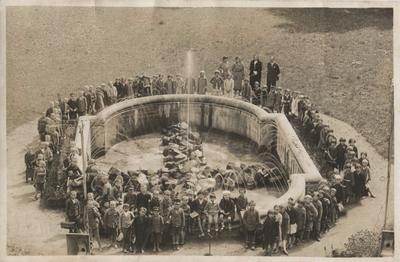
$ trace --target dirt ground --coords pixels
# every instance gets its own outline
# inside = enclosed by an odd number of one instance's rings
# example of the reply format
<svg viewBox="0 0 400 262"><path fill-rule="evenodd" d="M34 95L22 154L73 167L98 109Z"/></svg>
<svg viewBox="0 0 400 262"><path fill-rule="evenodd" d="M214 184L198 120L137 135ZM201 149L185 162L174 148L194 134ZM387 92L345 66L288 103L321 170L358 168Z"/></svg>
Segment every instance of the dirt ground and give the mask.
<svg viewBox="0 0 400 262"><path fill-rule="evenodd" d="M161 73L165 74L183 72L185 53L190 47L195 50L195 72L203 68L210 77L224 54L230 57L241 56L247 69L253 54L259 53L265 66L269 56L274 55L282 70L280 86L304 92L321 107L321 111L349 123L365 136L382 155L386 153L389 135L391 99L392 57L392 11L388 9L315 9L185 8L101 8L79 7L7 7L6 43L7 47L7 133L36 117L45 109L46 105L60 93L64 96L88 84L96 85L121 76L130 77L142 72L149 74ZM266 75L263 71L263 83ZM29 107L24 104L29 100Z"/></svg>

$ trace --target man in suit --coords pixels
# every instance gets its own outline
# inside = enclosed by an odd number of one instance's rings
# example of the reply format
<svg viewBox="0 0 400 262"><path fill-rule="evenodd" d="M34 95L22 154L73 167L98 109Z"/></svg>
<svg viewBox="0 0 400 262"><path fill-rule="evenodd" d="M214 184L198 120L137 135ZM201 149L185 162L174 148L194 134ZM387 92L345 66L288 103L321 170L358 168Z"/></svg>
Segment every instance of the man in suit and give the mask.
<svg viewBox="0 0 400 262"><path fill-rule="evenodd" d="M271 86L276 86L276 83L279 79L280 69L277 63L276 64L274 58L272 55L270 61L267 65L267 81L268 93L270 90Z"/></svg>
<svg viewBox="0 0 400 262"><path fill-rule="evenodd" d="M254 55L254 57L250 64L250 74L249 72L250 78L250 85L254 88L255 81L261 83L261 76L262 68L262 64L259 59L259 57L258 55Z"/></svg>

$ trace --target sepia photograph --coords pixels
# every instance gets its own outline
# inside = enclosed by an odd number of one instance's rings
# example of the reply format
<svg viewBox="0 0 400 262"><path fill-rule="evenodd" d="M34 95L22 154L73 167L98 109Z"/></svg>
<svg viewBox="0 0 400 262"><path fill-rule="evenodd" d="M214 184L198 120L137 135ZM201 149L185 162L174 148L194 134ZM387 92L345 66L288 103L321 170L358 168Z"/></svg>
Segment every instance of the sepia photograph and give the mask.
<svg viewBox="0 0 400 262"><path fill-rule="evenodd" d="M83 256L131 256L133 260L145 256L224 256L267 257L285 260L291 257L350 258L394 257L395 206L394 179L394 7L256 7L248 1L240 1L240 6L196 6L187 0L182 7L168 0L164 6L108 5L55 5L15 4L10 1L3 7L4 37L5 121L2 126L5 134L5 225L6 256Z"/></svg>

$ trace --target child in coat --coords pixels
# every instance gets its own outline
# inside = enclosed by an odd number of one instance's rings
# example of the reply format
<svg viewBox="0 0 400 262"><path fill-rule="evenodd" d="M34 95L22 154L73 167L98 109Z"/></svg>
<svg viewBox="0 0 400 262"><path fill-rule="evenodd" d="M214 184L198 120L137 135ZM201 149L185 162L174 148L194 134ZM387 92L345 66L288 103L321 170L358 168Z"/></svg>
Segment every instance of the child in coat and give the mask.
<svg viewBox="0 0 400 262"><path fill-rule="evenodd" d="M123 236L123 253L127 253L131 247L130 242L131 244L131 231L134 218L134 214L130 211L129 210L129 204L124 204L123 206L123 210L120 215L119 220L119 230L122 232Z"/></svg>
<svg viewBox="0 0 400 262"><path fill-rule="evenodd" d="M179 239L181 235L181 232L184 230L185 226L185 218L184 213L181 207L181 202L178 198L174 201L174 205L170 212L169 216L169 220L171 227L172 233L173 249L175 250L179 250Z"/></svg>
<svg viewBox="0 0 400 262"><path fill-rule="evenodd" d="M219 206L216 202L216 195L213 193L211 193L209 197L210 201L206 204L205 209L204 211L207 216L208 220L208 227L207 232L210 233L212 225L214 225L215 231L216 232L220 231L219 230L219 226L218 215L220 210Z"/></svg>
<svg viewBox="0 0 400 262"><path fill-rule="evenodd" d="M111 242L111 246L113 246L116 248L118 248L116 241L118 233L119 219L119 214L117 210L116 209L116 202L111 200L109 209L107 209L104 215L104 224L109 236L110 236Z"/></svg>
<svg viewBox="0 0 400 262"><path fill-rule="evenodd" d="M153 212L153 214L151 218L151 226L152 230L153 242L154 248L153 246L153 251L157 252L161 251L160 247L161 239L162 232L164 224L164 221L159 211L160 211L159 207L154 207L152 214Z"/></svg>
<svg viewBox="0 0 400 262"><path fill-rule="evenodd" d="M228 225L228 230L231 231L231 223L234 219L235 215L235 204L231 198L230 197L230 191L224 191L223 193L223 197L220 202L219 204L220 210L220 220L222 221L222 225L221 230L223 230L225 225L226 221Z"/></svg>
<svg viewBox="0 0 400 262"><path fill-rule="evenodd" d="M264 248L268 256L272 255L272 250L277 238L279 234L279 225L275 217L275 211L273 210L269 210L266 218L263 225L264 241Z"/></svg>
<svg viewBox="0 0 400 262"><path fill-rule="evenodd" d="M255 209L256 203L253 201L251 201L249 207L250 205L249 209L246 210L243 215L243 224L245 228L246 232L246 248L251 248L251 250L255 250L255 238L257 227L260 222L259 214L257 210Z"/></svg>

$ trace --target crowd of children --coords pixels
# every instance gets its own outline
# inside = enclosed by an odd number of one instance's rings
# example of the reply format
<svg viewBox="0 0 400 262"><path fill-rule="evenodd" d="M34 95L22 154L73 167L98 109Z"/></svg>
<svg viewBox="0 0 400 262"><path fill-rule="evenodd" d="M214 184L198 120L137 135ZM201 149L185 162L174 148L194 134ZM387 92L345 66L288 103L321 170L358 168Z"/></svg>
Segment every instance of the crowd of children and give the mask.
<svg viewBox="0 0 400 262"><path fill-rule="evenodd" d="M261 243L268 255L279 252L286 254L292 246L314 239L319 241L321 235L335 225L336 220L343 211L346 205L357 202L364 196L374 197L368 184L371 179L369 160L365 152L358 153L356 140L340 138L338 143L332 129L322 121L315 106L311 104L309 98L296 91L285 90L282 94L282 89L273 85L260 87L259 81L253 81L251 85L248 79L240 79L241 85L232 82L232 74L221 66L212 78L208 81L203 70L197 79L184 79L178 74L175 78L169 75L165 81L162 75L157 75L151 78L141 75L133 79L119 78L107 84L102 84L97 87L87 86L78 95L71 93L69 99L59 96L42 115L38 123L38 130L41 142L38 151L30 147L25 156L26 169L26 181L33 180L36 191L34 198L38 200L38 194L43 195L43 191L51 173L60 173L52 168L60 166L66 180L57 182L67 184L68 199L66 203L66 219L74 223L73 232L85 231L89 233L92 240L96 240L101 250L101 235L109 238L112 246L116 247L120 244L124 252L135 251L142 254L148 247L151 241L155 252L161 251L162 246L167 248L171 245L176 251L184 244L187 237L196 235L200 238L226 230L231 230L234 223L239 224L245 240L246 248L253 250ZM245 188L240 189L237 197L232 197L230 191L225 191L219 201L213 192L195 192L188 191L179 194L168 189L162 191L154 190L148 192L147 186L125 188L122 181L117 178L112 180L105 176L100 176L94 160L90 160L86 172L88 176L88 193L85 201L79 189L83 186L82 173L77 164L79 155L78 149L71 146L57 164L55 160L67 146L66 123L75 123L78 117L88 114L94 114L106 107L122 99L160 94L182 94L189 93L223 95L238 98L260 106L271 112L282 112L292 121L297 121L307 139L324 157L322 175L328 179L313 192L308 192L303 200L288 199L287 206L275 206L273 210L269 210L265 218L261 219L256 207L256 202L247 200ZM95 179L103 180L103 185L100 191L90 186Z"/></svg>

